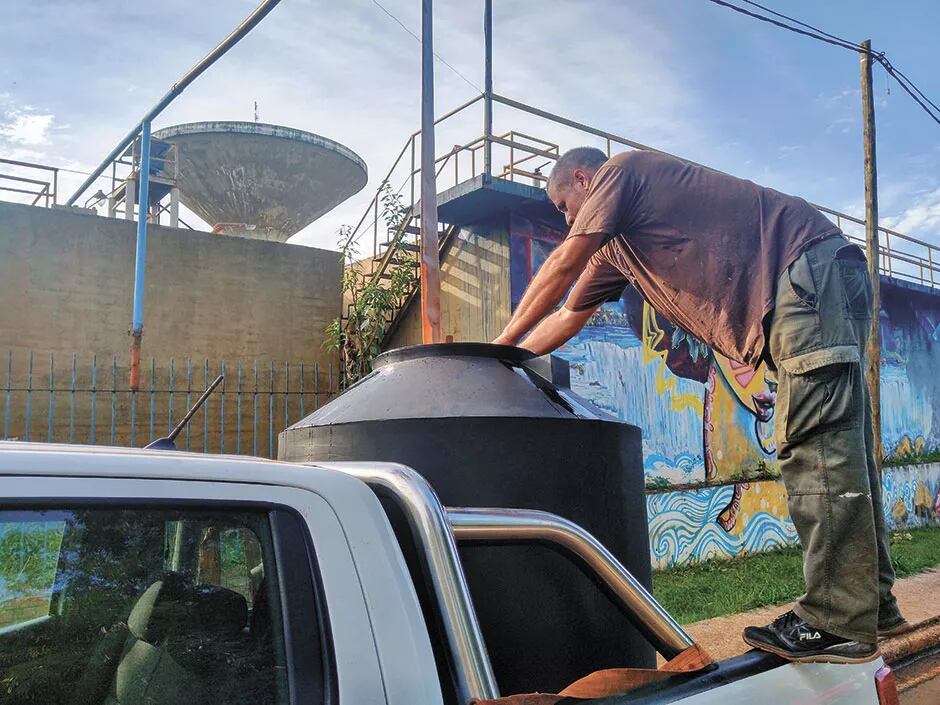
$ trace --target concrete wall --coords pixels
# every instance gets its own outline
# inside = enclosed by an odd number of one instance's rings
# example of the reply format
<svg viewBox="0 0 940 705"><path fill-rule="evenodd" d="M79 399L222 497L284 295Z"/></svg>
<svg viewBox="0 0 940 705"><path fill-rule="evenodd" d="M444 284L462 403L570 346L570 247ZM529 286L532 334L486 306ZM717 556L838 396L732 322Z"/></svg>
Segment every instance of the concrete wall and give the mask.
<svg viewBox="0 0 940 705"><path fill-rule="evenodd" d="M456 342L491 340L500 333L508 320L510 309L510 267L509 236L503 220L481 226L468 226L461 228L447 252L441 265L441 320L443 337L452 336ZM420 304L416 296L396 330L382 346L388 349L421 343Z"/></svg>
<svg viewBox="0 0 940 705"><path fill-rule="evenodd" d="M140 394L127 392L136 223L96 216L0 202L0 434L21 439L111 443L119 445L141 445L151 439L151 415L154 436L163 435L226 362L225 397L220 389L191 424L192 448L268 454L269 437L328 399L339 383L335 355L322 349L325 326L340 313L340 254L313 248L153 226L149 228ZM53 362L56 394L48 394ZM74 352L76 393L70 393ZM31 380L28 353L34 357ZM98 369L92 377L93 355ZM9 371L12 391L6 392ZM255 360L260 368L255 382Z"/></svg>
<svg viewBox="0 0 940 705"><path fill-rule="evenodd" d="M321 346L325 325L340 313L340 256L326 250L153 226L149 228L144 325L143 355L167 358L171 355L233 360L329 361ZM136 224L114 219L0 202L0 351L127 353L133 289Z"/></svg>

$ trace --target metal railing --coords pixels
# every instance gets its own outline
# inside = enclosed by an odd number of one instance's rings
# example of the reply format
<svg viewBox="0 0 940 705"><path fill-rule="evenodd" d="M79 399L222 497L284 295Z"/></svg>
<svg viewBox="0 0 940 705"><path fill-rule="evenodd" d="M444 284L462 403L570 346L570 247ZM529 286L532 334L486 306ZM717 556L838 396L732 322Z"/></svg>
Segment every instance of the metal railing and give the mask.
<svg viewBox="0 0 940 705"><path fill-rule="evenodd" d="M0 165L4 165L0 171L0 192L16 194L22 196L33 196L30 205L38 205L41 201L43 206L48 207L56 204L58 189L58 168L46 165L3 158L0 158ZM4 182L11 182L15 185L10 185Z"/></svg>
<svg viewBox="0 0 940 705"><path fill-rule="evenodd" d="M346 462L342 463L309 463L316 466L340 471L358 478L370 486L377 495L390 499L403 512L420 558L426 569L441 616L447 643L447 653L461 702L500 697L498 688L456 545L456 541L443 506L430 484L417 472L403 465L383 463Z"/></svg>
<svg viewBox="0 0 940 705"><path fill-rule="evenodd" d="M459 542L549 542L576 556L590 572L613 591L633 622L667 660L694 645L694 641L600 542L582 527L552 513L521 509L445 508L426 479L410 467L389 463L340 462L308 464L343 472L358 478L370 486L379 497L391 500L402 512L441 614L451 667L462 702L499 697L499 691L457 548Z"/></svg>
<svg viewBox="0 0 940 705"><path fill-rule="evenodd" d="M4 357L0 389L0 430L2 439L140 447L168 433L219 373L225 379L190 422L177 441L178 448L209 453L231 453L275 458L277 433L321 406L339 393L339 377L333 363L305 362L286 363L269 360L232 361L184 358L161 360L150 358L149 365L143 364L140 389L136 391L127 388L128 361L117 356L69 355L8 352Z"/></svg>
<svg viewBox="0 0 940 705"><path fill-rule="evenodd" d="M584 564L593 577L597 578L609 588L629 615L632 623L665 659L670 660L695 644L694 640L686 632L603 544L581 526L552 513L537 510L494 508L448 508L447 516L458 542L505 542L514 543L547 542L563 549L574 556Z"/></svg>
<svg viewBox="0 0 940 705"><path fill-rule="evenodd" d="M564 129L571 137L571 144L591 143L610 155L625 149L639 149L669 154L620 135L596 128L494 93L490 100L507 108L516 116L523 114L527 122L525 131L514 129L498 134L487 134L456 144L436 159L438 194L449 187L484 174L481 151L492 149L494 169L486 176L543 186L547 178L541 170L558 158L561 150L558 142L536 136L541 129L552 134ZM393 193L402 195L404 206L416 206L420 167L415 160L419 151L420 132L414 132L406 141L354 229L354 238L359 240L372 231L372 257L378 259L396 242L380 242L381 195L391 188ZM940 287L940 247L885 227L879 227L880 241L879 267L883 274L931 287ZM813 205L831 217L850 239L865 246L863 220L827 207ZM481 94L439 117L434 124L442 126L487 97ZM687 163L698 164L684 158Z"/></svg>

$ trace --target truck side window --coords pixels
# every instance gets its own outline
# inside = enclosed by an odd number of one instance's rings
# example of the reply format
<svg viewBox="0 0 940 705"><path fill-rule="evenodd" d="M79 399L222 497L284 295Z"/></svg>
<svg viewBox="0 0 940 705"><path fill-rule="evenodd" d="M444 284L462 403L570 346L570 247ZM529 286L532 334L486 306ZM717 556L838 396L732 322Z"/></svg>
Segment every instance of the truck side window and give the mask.
<svg viewBox="0 0 940 705"><path fill-rule="evenodd" d="M56 516L48 515L37 521L29 521L29 516L24 515L21 521L0 521L0 629L16 626L48 615L53 586L65 522Z"/></svg>
<svg viewBox="0 0 940 705"><path fill-rule="evenodd" d="M286 627L292 614L281 601L271 517L285 513L247 509L157 508L147 506L135 508L86 507L0 511L0 701L6 704L146 705L286 705L294 701L289 690ZM303 693L312 703L322 702L322 693ZM312 683L309 677L294 682Z"/></svg>

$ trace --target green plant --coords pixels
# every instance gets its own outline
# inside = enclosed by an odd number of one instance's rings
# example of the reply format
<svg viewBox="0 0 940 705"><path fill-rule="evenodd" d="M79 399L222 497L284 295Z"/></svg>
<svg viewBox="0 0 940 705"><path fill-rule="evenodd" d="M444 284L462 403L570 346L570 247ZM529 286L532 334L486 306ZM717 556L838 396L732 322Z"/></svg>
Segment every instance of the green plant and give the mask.
<svg viewBox="0 0 940 705"><path fill-rule="evenodd" d="M335 319L327 325L324 347L339 352L341 365L341 381L345 387L370 373L373 359L381 352L381 344L387 328L393 317L417 283L417 262L394 263L387 265L384 278L375 275L375 269L379 264L378 260L363 260L360 256L354 229L345 224L339 228L339 246L343 267L342 290L346 315ZM382 207L381 217L387 226L390 236L400 235L402 226L408 216L409 208L403 204L401 195L394 193L386 184L379 196ZM391 253L398 260L406 259L406 251Z"/></svg>
<svg viewBox="0 0 940 705"><path fill-rule="evenodd" d="M655 477L647 477L645 483L646 490L659 490L668 489L671 485L670 481L666 478L659 476Z"/></svg>
<svg viewBox="0 0 940 705"><path fill-rule="evenodd" d="M882 463L883 467L887 467L940 462L940 447L929 451L925 451L918 453L910 453L899 455L892 455L885 458Z"/></svg>

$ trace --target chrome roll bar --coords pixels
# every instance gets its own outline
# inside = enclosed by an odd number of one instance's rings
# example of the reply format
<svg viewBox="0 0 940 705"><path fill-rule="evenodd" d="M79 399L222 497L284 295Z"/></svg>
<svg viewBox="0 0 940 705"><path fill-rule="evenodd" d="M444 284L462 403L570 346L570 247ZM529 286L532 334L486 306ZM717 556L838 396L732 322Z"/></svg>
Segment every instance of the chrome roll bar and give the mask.
<svg viewBox="0 0 940 705"><path fill-rule="evenodd" d="M635 625L661 655L669 659L695 644L693 640L621 563L595 537L578 525L555 514L534 510L492 508L444 508L430 484L417 472L401 464L373 462L307 463L347 474L364 481L380 498L390 499L404 514L420 557L428 569L433 591L440 608L458 693L463 701L499 698L499 692L457 549L457 542L540 542L553 544L578 558L613 592Z"/></svg>
<svg viewBox="0 0 940 705"><path fill-rule="evenodd" d="M558 546L579 559L606 584L624 607L632 622L667 661L693 645L694 641L621 563L594 536L578 525L557 515L543 511L515 509L447 508L447 517L458 542L545 542Z"/></svg>
<svg viewBox="0 0 940 705"><path fill-rule="evenodd" d="M455 540L441 502L428 482L414 470L399 464L371 462L340 462L336 463L308 463L314 466L339 471L362 480L379 496L391 499L405 515L418 552L427 567L435 597L440 607L458 692L462 702L499 698L499 691L459 557Z"/></svg>

